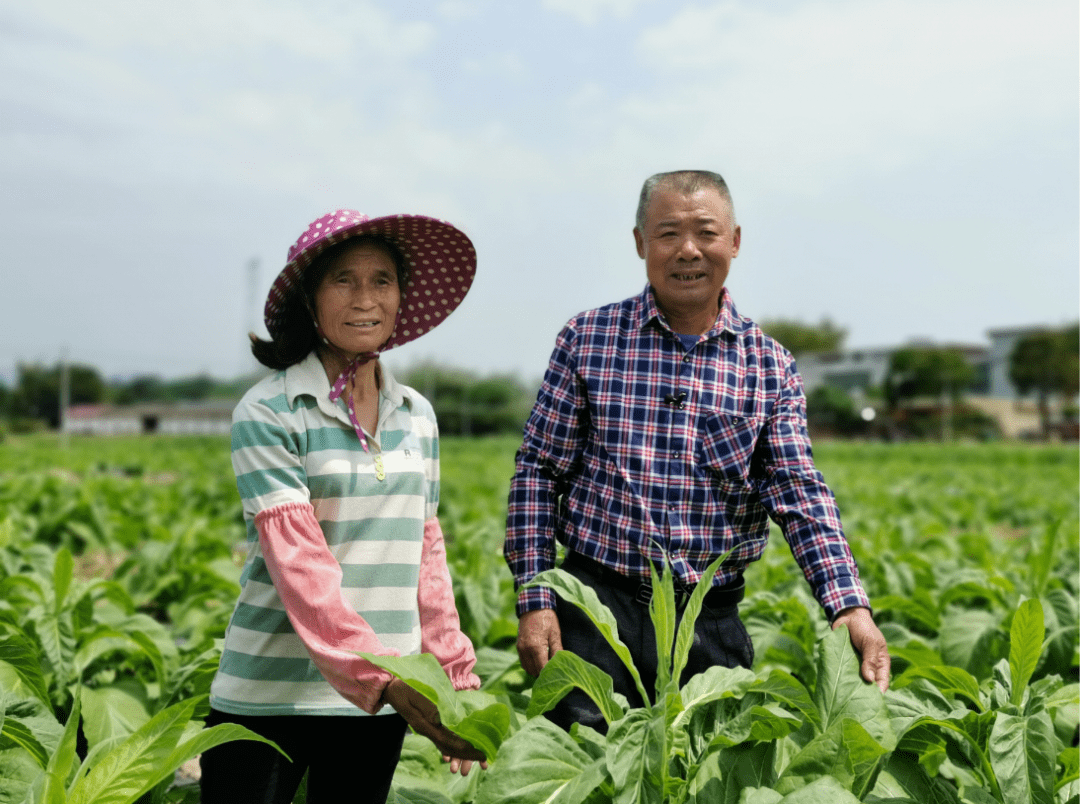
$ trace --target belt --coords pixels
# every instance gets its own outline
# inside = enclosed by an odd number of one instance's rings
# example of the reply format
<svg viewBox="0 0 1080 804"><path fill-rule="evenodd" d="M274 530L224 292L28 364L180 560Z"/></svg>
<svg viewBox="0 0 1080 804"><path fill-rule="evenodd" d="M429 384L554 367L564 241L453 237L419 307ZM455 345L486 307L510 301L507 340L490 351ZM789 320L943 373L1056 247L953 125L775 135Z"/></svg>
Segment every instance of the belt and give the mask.
<svg viewBox="0 0 1080 804"><path fill-rule="evenodd" d="M632 595L636 601L647 606L651 600L653 592L651 579L630 578L588 557L574 551L567 551L563 564L564 567L575 567L589 574L606 586L626 592ZM706 593L702 604L713 609L736 606L743 598L745 593L745 582L741 575L737 579L722 586L714 587ZM679 609L685 607L693 590L675 578L675 592L676 604Z"/></svg>

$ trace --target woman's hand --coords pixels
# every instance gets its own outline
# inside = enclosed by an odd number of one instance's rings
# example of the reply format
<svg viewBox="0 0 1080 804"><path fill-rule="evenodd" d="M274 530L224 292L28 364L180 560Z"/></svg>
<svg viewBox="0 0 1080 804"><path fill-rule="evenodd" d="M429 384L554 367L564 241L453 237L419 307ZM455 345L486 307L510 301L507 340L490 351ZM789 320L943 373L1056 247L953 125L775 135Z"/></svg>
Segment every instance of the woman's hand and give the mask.
<svg viewBox="0 0 1080 804"><path fill-rule="evenodd" d="M464 776L467 772L473 761L481 761L482 767L486 767L485 755L468 742L443 726L437 709L433 704L398 678L394 678L383 691L383 701L392 706L406 721L415 732L431 740L439 749L445 758L451 758L451 770L456 772L460 767ZM466 767L461 761L468 762Z"/></svg>
<svg viewBox="0 0 1080 804"><path fill-rule="evenodd" d="M460 772L463 777L468 775L471 768L474 764L472 760L462 760L444 755L443 760L450 763L450 769L452 773ZM480 761L480 767L486 770L488 766L487 761Z"/></svg>

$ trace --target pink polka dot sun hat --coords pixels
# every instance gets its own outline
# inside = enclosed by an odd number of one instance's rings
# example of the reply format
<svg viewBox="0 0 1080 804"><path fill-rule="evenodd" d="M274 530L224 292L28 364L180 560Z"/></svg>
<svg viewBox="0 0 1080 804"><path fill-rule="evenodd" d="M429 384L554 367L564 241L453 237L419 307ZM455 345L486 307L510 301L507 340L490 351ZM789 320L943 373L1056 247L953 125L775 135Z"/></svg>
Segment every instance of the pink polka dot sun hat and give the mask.
<svg viewBox="0 0 1080 804"><path fill-rule="evenodd" d="M425 216L404 214L372 218L357 211L343 209L325 215L314 221L289 250L287 263L272 284L264 309L264 323L273 337L284 323L284 301L300 288L300 276L317 256L329 247L350 238L362 235L382 236L395 243L404 256L409 268L409 280L401 292L401 305L395 329L380 351L385 351L420 337L442 322L462 302L474 279L476 267L476 253L470 238L448 222Z"/></svg>

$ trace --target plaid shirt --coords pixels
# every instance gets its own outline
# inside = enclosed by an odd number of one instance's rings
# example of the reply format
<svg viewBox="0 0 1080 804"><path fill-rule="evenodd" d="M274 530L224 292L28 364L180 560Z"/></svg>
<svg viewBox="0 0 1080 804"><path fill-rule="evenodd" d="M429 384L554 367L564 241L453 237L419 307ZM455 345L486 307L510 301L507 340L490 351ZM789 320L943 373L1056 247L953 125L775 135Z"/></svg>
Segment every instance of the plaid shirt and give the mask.
<svg viewBox="0 0 1080 804"><path fill-rule="evenodd" d="M688 351L660 314L649 285L639 296L577 315L560 333L518 454L510 490L505 557L518 587L556 563L556 541L629 577L649 578L649 562L661 566L665 552L678 578L692 586L715 557L735 547L713 582L718 586L737 579L749 563L760 558L767 543L770 516L780 525L809 584L830 619L848 606L870 606L842 528L834 497L814 465L806 427L804 390L791 355L749 320L739 315L725 289L717 322ZM519 590L517 612L554 607L554 594L548 589Z"/></svg>

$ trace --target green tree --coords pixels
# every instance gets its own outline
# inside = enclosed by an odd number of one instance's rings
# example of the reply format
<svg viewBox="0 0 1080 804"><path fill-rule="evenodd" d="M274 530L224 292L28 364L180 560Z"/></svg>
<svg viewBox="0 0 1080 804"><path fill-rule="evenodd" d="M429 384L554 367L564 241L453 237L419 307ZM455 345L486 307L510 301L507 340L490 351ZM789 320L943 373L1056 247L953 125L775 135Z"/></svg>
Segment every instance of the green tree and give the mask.
<svg viewBox="0 0 1080 804"><path fill-rule="evenodd" d="M20 364L17 368L17 380L12 401L12 415L47 421L50 427L57 428L60 422L60 400L61 368L59 364L49 368L40 365ZM93 404L102 402L105 397L106 385L96 368L72 363L68 368L70 404Z"/></svg>
<svg viewBox="0 0 1080 804"><path fill-rule="evenodd" d="M126 382L115 386L113 394L115 403L123 405L144 402L155 402L165 400L167 393L167 388L161 379L154 375L139 375Z"/></svg>
<svg viewBox="0 0 1080 804"><path fill-rule="evenodd" d="M1048 330L1030 333L1017 341L1010 356L1009 371L1010 380L1022 396L1033 392L1037 398L1041 427L1044 436L1049 432L1050 418L1049 402L1054 395L1058 395L1066 402L1076 395L1080 386L1080 324L1060 330Z"/></svg>
<svg viewBox="0 0 1080 804"><path fill-rule="evenodd" d="M834 352L841 349L847 334L846 330L838 326L826 317L818 325L808 324L798 321L781 319L767 320L760 325L763 331L775 339L797 357L802 354L820 352Z"/></svg>
<svg viewBox="0 0 1080 804"><path fill-rule="evenodd" d="M958 349L929 346L916 346L898 350L892 354L884 385L885 395L891 407L896 408L904 401L919 397L931 397L936 399L946 395L957 403L976 377L975 369Z"/></svg>

